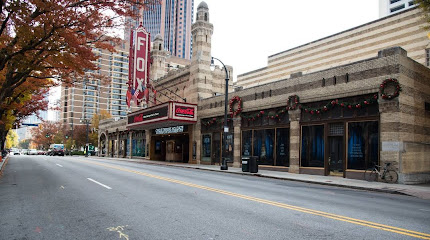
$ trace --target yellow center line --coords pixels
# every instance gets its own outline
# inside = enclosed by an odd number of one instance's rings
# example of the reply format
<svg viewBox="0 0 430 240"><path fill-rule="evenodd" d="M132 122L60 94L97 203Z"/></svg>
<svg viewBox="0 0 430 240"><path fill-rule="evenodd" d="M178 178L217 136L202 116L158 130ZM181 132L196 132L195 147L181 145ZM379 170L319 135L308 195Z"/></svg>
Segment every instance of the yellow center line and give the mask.
<svg viewBox="0 0 430 240"><path fill-rule="evenodd" d="M81 161L96 165L118 170L132 173L148 177L182 185L200 189L218 193L226 195L251 201L257 202L282 208L310 214L341 221L386 231L409 236L417 238L430 240L430 234L405 229L387 225L381 224L374 222L357 219L335 214L320 211L296 206L273 201L263 199L240 194L227 191L191 183L178 180L137 171L115 166L109 164L105 164L92 161L85 160L81 160Z"/></svg>

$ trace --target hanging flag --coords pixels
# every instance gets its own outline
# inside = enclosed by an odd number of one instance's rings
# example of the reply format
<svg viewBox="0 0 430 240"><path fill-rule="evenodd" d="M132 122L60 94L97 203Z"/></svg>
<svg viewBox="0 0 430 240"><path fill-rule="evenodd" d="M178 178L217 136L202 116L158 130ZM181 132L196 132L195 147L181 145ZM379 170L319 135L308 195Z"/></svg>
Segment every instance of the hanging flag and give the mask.
<svg viewBox="0 0 430 240"><path fill-rule="evenodd" d="M156 104L156 95L157 91L153 88L154 98L154 104Z"/></svg>
<svg viewBox="0 0 430 240"><path fill-rule="evenodd" d="M126 94L126 98L127 106L130 107L130 103L131 101L132 95L130 91L130 89L128 89Z"/></svg>
<svg viewBox="0 0 430 240"><path fill-rule="evenodd" d="M138 102L139 98L138 98L140 91L139 90L135 90L133 95L132 98L134 99L136 106L138 106Z"/></svg>

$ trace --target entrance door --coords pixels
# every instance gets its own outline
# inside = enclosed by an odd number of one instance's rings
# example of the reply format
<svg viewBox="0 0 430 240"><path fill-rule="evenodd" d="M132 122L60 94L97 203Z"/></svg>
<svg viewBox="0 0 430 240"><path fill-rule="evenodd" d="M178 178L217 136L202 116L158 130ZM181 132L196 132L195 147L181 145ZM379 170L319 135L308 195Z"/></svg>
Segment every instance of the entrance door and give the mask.
<svg viewBox="0 0 430 240"><path fill-rule="evenodd" d="M329 150L328 154L329 174L330 175L339 176L343 176L344 170L343 158L344 154L343 141L343 137L341 136L329 136L328 139L328 146Z"/></svg>
<svg viewBox="0 0 430 240"><path fill-rule="evenodd" d="M212 165L220 164L221 142L221 136L220 132L215 132L214 134L213 132L212 150Z"/></svg>
<svg viewBox="0 0 430 240"><path fill-rule="evenodd" d="M203 134L202 137L202 156L201 161L204 163L211 164L212 154L211 147L212 149L212 143L211 134Z"/></svg>

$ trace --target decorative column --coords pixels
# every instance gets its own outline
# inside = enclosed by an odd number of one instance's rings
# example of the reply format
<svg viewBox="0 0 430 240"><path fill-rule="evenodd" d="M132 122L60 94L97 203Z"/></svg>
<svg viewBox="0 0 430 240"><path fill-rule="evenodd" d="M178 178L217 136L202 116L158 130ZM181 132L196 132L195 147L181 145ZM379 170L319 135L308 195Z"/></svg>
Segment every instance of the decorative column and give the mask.
<svg viewBox="0 0 430 240"><path fill-rule="evenodd" d="M233 128L234 138L233 163L233 167L241 167L241 117L239 116L235 116L237 117L233 117Z"/></svg>
<svg viewBox="0 0 430 240"><path fill-rule="evenodd" d="M108 157L109 155L109 143L110 139L109 138L109 134L107 130L105 132L106 139L105 140L105 151L106 151L104 155L104 157Z"/></svg>
<svg viewBox="0 0 430 240"><path fill-rule="evenodd" d="M289 147L290 145L289 168L289 172L292 173L299 173L300 164L299 160L300 156L300 127L301 109L297 109L295 110L290 110L288 111L289 115L290 127L290 140Z"/></svg>
<svg viewBox="0 0 430 240"><path fill-rule="evenodd" d="M147 129L146 131L145 129L146 144L145 148L146 152L145 155L145 159L149 159L150 161L151 153L151 136L152 138L151 130Z"/></svg>
<svg viewBox="0 0 430 240"><path fill-rule="evenodd" d="M192 160L188 163L196 164L200 164L201 162L201 121L199 118L195 125L190 126L192 127L192 131L190 135L190 155ZM194 148L193 150L194 146L195 143L195 160L193 154Z"/></svg>
<svg viewBox="0 0 430 240"><path fill-rule="evenodd" d="M404 148L403 144L404 145L400 135L401 135L400 130L402 128L400 118L399 98L389 100L385 100L381 98L378 99L380 118L380 141L381 145L380 150L380 165L383 166L387 162L391 162L391 168L396 170L399 174L399 183L403 183L403 176L401 167L402 165L401 158L401 154Z"/></svg>
<svg viewBox="0 0 430 240"><path fill-rule="evenodd" d="M116 150L115 153L116 151L116 156L114 156L118 158L120 157L119 153L120 147L120 133L117 129L116 136L117 136L116 147L115 145Z"/></svg>
<svg viewBox="0 0 430 240"><path fill-rule="evenodd" d="M101 135L99 132L98 136L97 145L98 151L97 156L100 156L98 157L102 156L101 145Z"/></svg>

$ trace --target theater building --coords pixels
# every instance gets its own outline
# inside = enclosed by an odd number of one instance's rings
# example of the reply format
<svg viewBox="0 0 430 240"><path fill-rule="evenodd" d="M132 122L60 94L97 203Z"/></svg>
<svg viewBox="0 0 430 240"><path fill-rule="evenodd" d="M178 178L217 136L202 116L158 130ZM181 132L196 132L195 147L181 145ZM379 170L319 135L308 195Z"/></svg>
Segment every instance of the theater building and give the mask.
<svg viewBox="0 0 430 240"><path fill-rule="evenodd" d="M136 157L134 149L141 149L139 157L155 160L219 165L224 154L231 160L229 166L240 167L242 157L258 156L260 169L266 169L301 174L332 175L346 178L363 179L364 171L375 164L381 165L390 161L399 174L399 183L417 183L430 182L430 141L430 70L425 64L426 49L430 42L424 30L419 27L421 20L418 9L413 9L277 54L270 56L268 67L240 75L234 89L229 94L229 133L223 133L224 103L224 69L210 70L210 43L212 32L207 5L203 2L198 6L197 21L193 25L193 56L190 66L166 74L154 81L154 85L161 92L157 94L157 104L130 114L121 122L100 122L100 143L105 156L125 156ZM372 36L372 31L398 24L413 19L419 23L415 29L400 28L399 33L409 36L410 41L402 40L393 47L389 34ZM162 62L164 55L157 51L162 41L155 40L152 55L161 57L153 59L153 65ZM348 45L343 46L346 39L352 39L358 47L348 49ZM327 55L315 58L313 51ZM227 146L227 153L221 153L222 146ZM364 44L360 37L364 37L369 44ZM372 40L378 47L377 51L372 44ZM225 144L222 135L227 134Z"/></svg>

